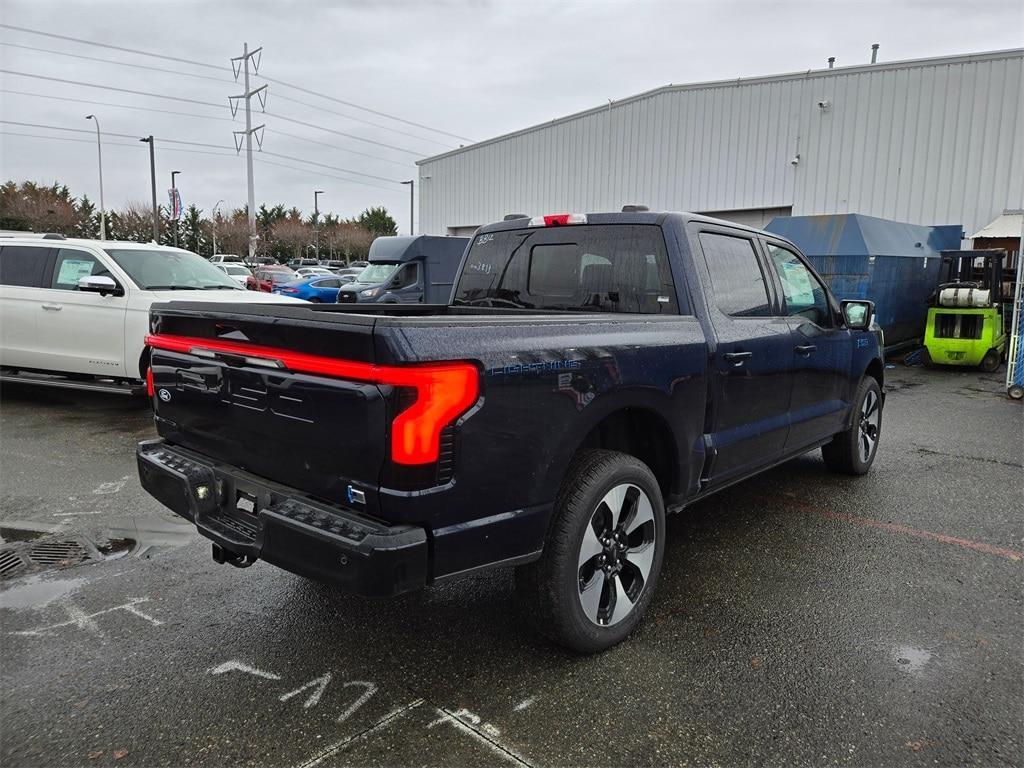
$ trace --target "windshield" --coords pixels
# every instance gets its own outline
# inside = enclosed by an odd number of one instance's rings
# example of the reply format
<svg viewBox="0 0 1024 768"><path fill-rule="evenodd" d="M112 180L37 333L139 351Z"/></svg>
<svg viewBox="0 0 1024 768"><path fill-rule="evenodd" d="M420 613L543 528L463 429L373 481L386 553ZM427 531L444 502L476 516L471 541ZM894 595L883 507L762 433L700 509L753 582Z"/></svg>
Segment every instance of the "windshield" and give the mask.
<svg viewBox="0 0 1024 768"><path fill-rule="evenodd" d="M283 284L294 280L301 276L289 270L273 270L264 272L263 279L268 280L274 285Z"/></svg>
<svg viewBox="0 0 1024 768"><path fill-rule="evenodd" d="M368 266L358 275L357 282L370 284L383 283L392 275L399 265L396 263L376 263Z"/></svg>
<svg viewBox="0 0 1024 768"><path fill-rule="evenodd" d="M244 290L224 272L194 253L168 249L134 249L106 248L106 252L139 288L149 290Z"/></svg>

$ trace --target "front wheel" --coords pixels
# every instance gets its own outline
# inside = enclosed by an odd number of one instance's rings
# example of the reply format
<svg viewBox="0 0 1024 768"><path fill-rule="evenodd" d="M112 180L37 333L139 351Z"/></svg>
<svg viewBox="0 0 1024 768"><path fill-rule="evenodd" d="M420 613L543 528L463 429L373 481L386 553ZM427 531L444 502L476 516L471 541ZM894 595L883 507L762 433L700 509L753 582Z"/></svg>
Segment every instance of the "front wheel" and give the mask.
<svg viewBox="0 0 1024 768"><path fill-rule="evenodd" d="M981 361L979 366L982 371L991 373L998 370L1002 362L1002 355L1000 351L996 349L990 349L984 356Z"/></svg>
<svg viewBox="0 0 1024 768"><path fill-rule="evenodd" d="M854 397L854 409L850 428L836 435L831 442L822 447L822 455L827 466L833 471L854 475L862 475L868 472L874 460L881 432L882 394L878 381L870 376L865 376L860 383Z"/></svg>
<svg viewBox="0 0 1024 768"><path fill-rule="evenodd" d="M544 636L581 654L602 651L624 640L639 623L650 601L661 568L665 535L664 510L660 487L648 466L628 454L610 451L586 451L573 461L557 498L543 556L536 562L516 569L516 589L526 616Z"/></svg>

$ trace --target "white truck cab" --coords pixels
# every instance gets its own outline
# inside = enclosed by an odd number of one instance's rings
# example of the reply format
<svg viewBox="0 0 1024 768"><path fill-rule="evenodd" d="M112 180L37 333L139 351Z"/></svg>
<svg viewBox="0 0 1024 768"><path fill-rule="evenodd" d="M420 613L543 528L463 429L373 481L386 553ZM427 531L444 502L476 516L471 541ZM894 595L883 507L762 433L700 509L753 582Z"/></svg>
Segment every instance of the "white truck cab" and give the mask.
<svg viewBox="0 0 1024 768"><path fill-rule="evenodd" d="M233 279L200 256L186 250L153 244L64 238L60 235L0 235L0 363L3 380L33 381L42 384L97 389L138 387L146 375L147 359L144 340L148 330L150 306L155 302L175 300L222 302L276 302L296 300L246 290Z"/></svg>

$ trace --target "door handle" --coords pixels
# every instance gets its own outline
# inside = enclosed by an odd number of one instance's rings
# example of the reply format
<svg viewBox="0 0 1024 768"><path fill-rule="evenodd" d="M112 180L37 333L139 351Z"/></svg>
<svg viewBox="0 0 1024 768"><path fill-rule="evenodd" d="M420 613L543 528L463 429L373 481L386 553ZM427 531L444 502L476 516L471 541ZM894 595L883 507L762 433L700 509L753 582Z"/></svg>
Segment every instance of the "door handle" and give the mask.
<svg viewBox="0 0 1024 768"><path fill-rule="evenodd" d="M44 303L41 308L45 310L55 311L59 311L62 309L62 305L58 304L50 304Z"/></svg>
<svg viewBox="0 0 1024 768"><path fill-rule="evenodd" d="M800 354L807 355L816 350L816 345L810 344L805 345L798 345L794 347L795 351Z"/></svg>
<svg viewBox="0 0 1024 768"><path fill-rule="evenodd" d="M752 352L748 351L744 351L742 352L728 352L723 355L724 360L733 364L734 367L742 366L743 362L752 357Z"/></svg>

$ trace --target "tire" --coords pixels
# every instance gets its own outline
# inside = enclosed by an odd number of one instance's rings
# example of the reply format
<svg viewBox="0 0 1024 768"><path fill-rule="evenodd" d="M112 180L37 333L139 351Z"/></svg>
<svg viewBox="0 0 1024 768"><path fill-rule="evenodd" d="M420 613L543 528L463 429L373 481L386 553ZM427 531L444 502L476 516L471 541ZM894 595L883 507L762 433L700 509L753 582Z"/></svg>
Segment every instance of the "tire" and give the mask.
<svg viewBox="0 0 1024 768"><path fill-rule="evenodd" d="M985 355L979 365L980 370L990 373L998 370L1002 362L1002 356L999 350L995 349L990 349Z"/></svg>
<svg viewBox="0 0 1024 768"><path fill-rule="evenodd" d="M1010 398L1017 400L1021 400L1024 396L1024 388L1015 385L1008 388L1007 393Z"/></svg>
<svg viewBox="0 0 1024 768"><path fill-rule="evenodd" d="M922 347L921 357L922 365L926 368L933 369L935 365L927 348L928 347Z"/></svg>
<svg viewBox="0 0 1024 768"><path fill-rule="evenodd" d="M865 376L860 383L854 397L853 422L849 429L836 435L831 442L822 447L822 454L826 465L834 472L852 475L863 475L868 472L875 458L881 433L883 404L880 387L876 379L870 376Z"/></svg>
<svg viewBox="0 0 1024 768"><path fill-rule="evenodd" d="M593 653L605 650L624 640L640 622L655 589L663 558L665 533L664 506L659 486L651 470L636 458L620 452L599 450L582 452L572 462L558 494L542 557L536 562L515 569L516 593L524 614L537 631L554 642L580 653Z"/></svg>

